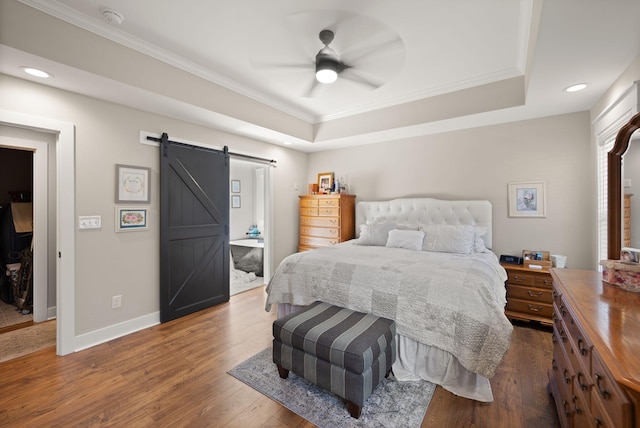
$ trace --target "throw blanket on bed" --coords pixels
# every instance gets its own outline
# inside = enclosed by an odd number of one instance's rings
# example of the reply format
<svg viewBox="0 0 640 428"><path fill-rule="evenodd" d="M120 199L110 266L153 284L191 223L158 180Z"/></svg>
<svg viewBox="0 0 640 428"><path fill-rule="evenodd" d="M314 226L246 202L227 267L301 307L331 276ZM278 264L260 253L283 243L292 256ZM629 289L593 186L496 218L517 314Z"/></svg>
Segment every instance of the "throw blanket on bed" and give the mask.
<svg viewBox="0 0 640 428"><path fill-rule="evenodd" d="M506 273L493 253L478 253L467 255L448 253L440 253L373 246L360 246L347 242L333 246L294 254L283 260L267 286L268 298L265 310L270 311L272 304L286 303L297 305L308 305L318 300L355 310L370 313L395 320L397 324L397 333L425 344L437 347L454 355L465 368L488 378L492 377L498 365L509 348L512 326L504 314Z"/></svg>

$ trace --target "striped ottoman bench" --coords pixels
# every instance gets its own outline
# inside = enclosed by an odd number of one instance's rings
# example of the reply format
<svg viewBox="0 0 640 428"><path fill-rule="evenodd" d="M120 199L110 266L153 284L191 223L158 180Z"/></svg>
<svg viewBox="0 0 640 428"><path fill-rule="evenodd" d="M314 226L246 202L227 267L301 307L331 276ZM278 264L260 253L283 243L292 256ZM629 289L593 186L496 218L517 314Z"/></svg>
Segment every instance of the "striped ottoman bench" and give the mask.
<svg viewBox="0 0 640 428"><path fill-rule="evenodd" d="M273 360L277 365L280 377L286 379L290 371L325 389L330 391L346 400L347 408L352 417L359 418L363 404L383 378L388 376L396 356L395 339L395 322L388 319L347 309L321 302L316 302L301 311L278 319L273 324Z"/></svg>

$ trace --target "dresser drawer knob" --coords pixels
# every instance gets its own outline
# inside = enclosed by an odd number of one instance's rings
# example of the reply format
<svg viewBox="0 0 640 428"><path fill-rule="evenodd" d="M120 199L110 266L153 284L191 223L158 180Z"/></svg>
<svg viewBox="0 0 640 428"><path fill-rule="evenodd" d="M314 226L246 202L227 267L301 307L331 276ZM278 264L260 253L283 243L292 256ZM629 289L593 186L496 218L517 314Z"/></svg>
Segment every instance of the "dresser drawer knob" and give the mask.
<svg viewBox="0 0 640 428"><path fill-rule="evenodd" d="M574 404L574 409L575 413L579 415L582 414L582 409L578 407L578 397L575 395L573 395L572 400Z"/></svg>
<svg viewBox="0 0 640 428"><path fill-rule="evenodd" d="M565 383L569 384L571 383L571 379L569 375L569 373L567 369L564 369L563 373L564 377Z"/></svg>
<svg viewBox="0 0 640 428"><path fill-rule="evenodd" d="M539 291L540 292L534 293L530 290L527 290L528 295L531 297L538 297L542 296L543 293Z"/></svg>
<svg viewBox="0 0 640 428"><path fill-rule="evenodd" d="M545 285L551 285L552 281L548 280L549 279L544 279L543 281Z"/></svg>
<svg viewBox="0 0 640 428"><path fill-rule="evenodd" d="M569 408L569 406L566 400L563 400L563 404L565 415L568 419L572 414Z"/></svg>
<svg viewBox="0 0 640 428"><path fill-rule="evenodd" d="M589 351L588 348L584 347L583 348L584 342L580 337L578 340L578 347L581 355L585 356L587 355Z"/></svg>
<svg viewBox="0 0 640 428"><path fill-rule="evenodd" d="M581 372L579 372L577 376L578 383L580 387L581 390L586 391L589 387L589 385L583 382L584 374Z"/></svg>
<svg viewBox="0 0 640 428"><path fill-rule="evenodd" d="M521 282L526 280L526 277L520 277L517 275L514 276L514 281L519 282Z"/></svg>
<svg viewBox="0 0 640 428"><path fill-rule="evenodd" d="M530 310L534 312L538 312L542 310L543 308L542 306L534 307L530 304L528 304L529 311Z"/></svg>
<svg viewBox="0 0 640 428"><path fill-rule="evenodd" d="M559 333L561 337L562 342L566 342L567 341L567 337L564 331L565 330L561 330Z"/></svg>
<svg viewBox="0 0 640 428"><path fill-rule="evenodd" d="M596 373L595 375L596 381L596 387L600 396L604 399L609 399L611 396L610 392L605 389L602 388L600 384L601 380L603 380L603 378L600 374Z"/></svg>

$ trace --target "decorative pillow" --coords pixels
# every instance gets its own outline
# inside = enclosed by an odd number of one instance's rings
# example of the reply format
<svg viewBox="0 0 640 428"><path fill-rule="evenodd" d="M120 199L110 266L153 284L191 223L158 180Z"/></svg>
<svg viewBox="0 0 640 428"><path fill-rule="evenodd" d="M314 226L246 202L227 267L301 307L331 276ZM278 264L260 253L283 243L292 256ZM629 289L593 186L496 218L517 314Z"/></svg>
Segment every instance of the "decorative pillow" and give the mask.
<svg viewBox="0 0 640 428"><path fill-rule="evenodd" d="M425 235L424 232L416 230L408 230L394 229L388 232L388 239L386 243L386 247L395 248L402 248L417 251L422 251L423 240Z"/></svg>
<svg viewBox="0 0 640 428"><path fill-rule="evenodd" d="M424 251L469 254L474 251L475 239L476 234L474 226L468 225L425 225L420 227L425 233L422 250Z"/></svg>
<svg viewBox="0 0 640 428"><path fill-rule="evenodd" d="M358 245L377 246L385 246L387 241L389 231L396 228L396 224L391 222L374 222L361 225L360 228L360 236L358 241Z"/></svg>
<svg viewBox="0 0 640 428"><path fill-rule="evenodd" d="M475 227L475 235L474 248L473 252L479 253L483 253L489 251L486 246L483 238L487 231L487 228L483 227Z"/></svg>
<svg viewBox="0 0 640 428"><path fill-rule="evenodd" d="M359 245L374 246L385 246L387 242L389 231L394 229L411 230L417 231L419 227L416 225L409 225L397 224L393 222L371 222L366 224L360 225L360 234L357 243Z"/></svg>

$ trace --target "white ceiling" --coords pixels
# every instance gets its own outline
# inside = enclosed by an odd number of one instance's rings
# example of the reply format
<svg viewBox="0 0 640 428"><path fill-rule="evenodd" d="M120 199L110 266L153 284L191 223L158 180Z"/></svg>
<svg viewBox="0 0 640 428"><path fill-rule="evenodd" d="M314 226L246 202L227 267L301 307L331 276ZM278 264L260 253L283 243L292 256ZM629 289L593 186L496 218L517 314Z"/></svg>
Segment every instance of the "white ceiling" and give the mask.
<svg viewBox="0 0 640 428"><path fill-rule="evenodd" d="M100 85L98 76L71 77L79 71L60 63L39 58L56 77L46 84L199 123L204 123L274 143L292 140L294 150L315 151L494 123L588 110L640 52L640 0L446 0L327 0L323 1L277 0L208 1L202 0L19 0L29 6L151 56L304 121L316 130L340 122L342 127L380 111L405 112L449 94L457 94L460 109L440 118L434 115L403 122L399 119L357 134L329 132L327 138L301 138L270 130L220 112L204 120L202 109L176 103L161 94L144 104L130 93L137 89L111 81ZM318 84L312 90L315 54L322 46L317 33L327 28L336 32L332 47L352 66L331 85ZM524 99L516 93L521 90L527 101L511 101L498 110L488 111L491 99L472 100L473 90L487 84L496 84L524 76L523 84L512 86L513 100ZM38 60L33 55L1 45L0 72L21 77L15 65ZM107 23L101 11L107 7L125 17L120 26ZM347 79L350 73L381 85L376 89ZM585 91L569 94L562 89L582 81L589 85Z"/></svg>

